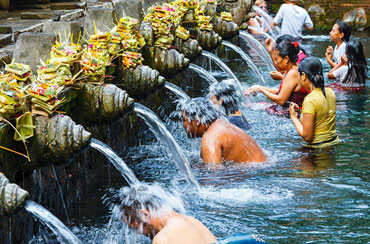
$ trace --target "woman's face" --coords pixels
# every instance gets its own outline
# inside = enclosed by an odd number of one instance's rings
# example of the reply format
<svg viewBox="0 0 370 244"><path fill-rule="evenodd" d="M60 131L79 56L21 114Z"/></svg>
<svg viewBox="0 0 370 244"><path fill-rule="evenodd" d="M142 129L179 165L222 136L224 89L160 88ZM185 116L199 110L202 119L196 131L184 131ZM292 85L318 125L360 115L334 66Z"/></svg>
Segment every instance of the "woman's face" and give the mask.
<svg viewBox="0 0 370 244"><path fill-rule="evenodd" d="M332 28L331 32L330 33L330 40L334 42L340 41L343 38L344 34L342 33L340 33L338 24L335 24Z"/></svg>
<svg viewBox="0 0 370 244"><path fill-rule="evenodd" d="M307 75L303 72L301 74L300 72L298 78L298 82L303 88L307 89L307 88L309 81Z"/></svg>
<svg viewBox="0 0 370 244"><path fill-rule="evenodd" d="M277 65L279 70L284 71L289 71L287 70L288 68L289 58L287 56L283 57L279 56L280 52L279 50L275 50L274 53L274 60L276 64Z"/></svg>

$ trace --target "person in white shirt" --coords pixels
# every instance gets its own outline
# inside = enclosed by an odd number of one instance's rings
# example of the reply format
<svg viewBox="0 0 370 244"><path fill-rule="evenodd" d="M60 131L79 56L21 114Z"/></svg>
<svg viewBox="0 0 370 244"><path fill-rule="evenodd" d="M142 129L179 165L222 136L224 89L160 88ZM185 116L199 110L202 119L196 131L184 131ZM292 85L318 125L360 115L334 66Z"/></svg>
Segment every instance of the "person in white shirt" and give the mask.
<svg viewBox="0 0 370 244"><path fill-rule="evenodd" d="M345 54L346 47L346 43L349 41L351 33L351 28L348 23L347 23L343 21L337 21L332 28L331 32L330 33L330 40L336 43L334 50L333 47L329 46L326 50L325 56L327 61L331 67L332 68L336 67L340 62L341 61L341 57Z"/></svg>
<svg viewBox="0 0 370 244"><path fill-rule="evenodd" d="M281 35L288 34L294 36L298 40L302 38L302 31L303 27L309 30L313 30L314 26L312 21L306 10L296 4L297 0L286 0L286 4L282 4L277 14L274 19L274 26L281 24Z"/></svg>

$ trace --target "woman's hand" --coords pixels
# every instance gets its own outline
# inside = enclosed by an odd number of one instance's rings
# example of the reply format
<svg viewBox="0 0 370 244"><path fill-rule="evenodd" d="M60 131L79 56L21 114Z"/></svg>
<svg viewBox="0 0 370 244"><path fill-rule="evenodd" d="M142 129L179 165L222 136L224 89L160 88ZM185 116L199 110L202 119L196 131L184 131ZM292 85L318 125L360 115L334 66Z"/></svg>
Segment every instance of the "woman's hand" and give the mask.
<svg viewBox="0 0 370 244"><path fill-rule="evenodd" d="M332 46L328 46L328 49L327 47L325 55L327 60L331 60L332 59L333 51L333 47Z"/></svg>
<svg viewBox="0 0 370 244"><path fill-rule="evenodd" d="M271 71L270 74L271 78L275 80L282 80L283 76L280 72L276 71Z"/></svg>
<svg viewBox="0 0 370 244"><path fill-rule="evenodd" d="M253 94L251 95L255 95L257 94L255 93L260 91L262 87L259 85L255 85L247 89L244 93L244 95L248 95Z"/></svg>
<svg viewBox="0 0 370 244"><path fill-rule="evenodd" d="M265 44L265 48L266 46L267 51L271 53L274 49L274 43L272 39L271 38L267 38L269 39L266 39Z"/></svg>
<svg viewBox="0 0 370 244"><path fill-rule="evenodd" d="M298 112L297 112L299 108L299 107L296 103L292 102L290 102L289 110L291 118L297 118L298 116Z"/></svg>
<svg viewBox="0 0 370 244"><path fill-rule="evenodd" d="M348 62L347 55L342 55L341 57L341 61L342 65L347 65Z"/></svg>

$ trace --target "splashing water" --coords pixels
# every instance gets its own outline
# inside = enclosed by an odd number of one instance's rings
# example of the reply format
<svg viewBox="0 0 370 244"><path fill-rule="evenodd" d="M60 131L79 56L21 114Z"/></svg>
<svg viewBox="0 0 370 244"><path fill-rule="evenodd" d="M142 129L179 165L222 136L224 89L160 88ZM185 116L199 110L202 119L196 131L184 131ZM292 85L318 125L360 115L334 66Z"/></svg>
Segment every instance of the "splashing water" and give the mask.
<svg viewBox="0 0 370 244"><path fill-rule="evenodd" d="M263 35L267 38L269 38L273 40L275 43L276 39L274 39L274 37L265 32L261 29L251 26L248 26L248 29L256 31Z"/></svg>
<svg viewBox="0 0 370 244"><path fill-rule="evenodd" d="M269 70L271 71L275 70L275 68L272 62L272 60L269 54L265 48L258 40L253 37L253 35L249 34L245 31L240 31L239 33L248 44L255 49L265 62L266 63L269 65Z"/></svg>
<svg viewBox="0 0 370 244"><path fill-rule="evenodd" d="M165 87L171 91L181 100L189 100L190 98L186 93L185 91L184 91L179 87L172 83L166 81L164 87Z"/></svg>
<svg viewBox="0 0 370 244"><path fill-rule="evenodd" d="M266 84L266 82L259 70L258 68L247 54L239 47L227 41L222 41L222 44L231 48L236 52L240 54L241 56L247 63L250 67L256 74L263 83Z"/></svg>
<svg viewBox="0 0 370 244"><path fill-rule="evenodd" d="M210 52L206 51L202 51L202 55L206 57L207 57L212 60L219 65L219 66L224 72L228 74L230 78L234 79L237 83L240 90L243 90L242 86L239 80L227 65L218 57L214 54Z"/></svg>
<svg viewBox="0 0 370 244"><path fill-rule="evenodd" d="M82 244L78 238L57 218L51 213L46 209L40 205L30 200L27 200L25 205L25 209L29 212L44 224L49 227L51 231L55 234L57 238L61 243L74 244Z"/></svg>
<svg viewBox="0 0 370 244"><path fill-rule="evenodd" d="M197 65L190 63L189 68L190 69L196 72L203 78L207 80L209 84L217 83L218 82L208 71L201 67Z"/></svg>
<svg viewBox="0 0 370 244"><path fill-rule="evenodd" d="M190 167L189 163L180 147L177 143L172 135L165 126L159 117L152 111L143 105L138 103L134 103L134 110L140 118L142 118L149 127L150 129L155 135L158 139L167 144L168 147L172 153L174 157L175 163L176 161L178 167L183 174L187 175L186 180L194 185L199 190L199 184L194 177Z"/></svg>
<svg viewBox="0 0 370 244"><path fill-rule="evenodd" d="M135 175L132 171L118 155L108 146L104 143L100 141L93 138L92 137L90 144L91 147L97 150L106 156L113 165L118 169L129 185L132 185L140 183L139 182Z"/></svg>
<svg viewBox="0 0 370 244"><path fill-rule="evenodd" d="M280 28L277 26L276 25L273 29L271 26L273 26L274 21L273 18L262 9L259 7L254 5L253 8L253 10L257 12L262 18L262 22L267 26L270 32L274 39L275 41L277 38L277 36L279 36L281 32Z"/></svg>

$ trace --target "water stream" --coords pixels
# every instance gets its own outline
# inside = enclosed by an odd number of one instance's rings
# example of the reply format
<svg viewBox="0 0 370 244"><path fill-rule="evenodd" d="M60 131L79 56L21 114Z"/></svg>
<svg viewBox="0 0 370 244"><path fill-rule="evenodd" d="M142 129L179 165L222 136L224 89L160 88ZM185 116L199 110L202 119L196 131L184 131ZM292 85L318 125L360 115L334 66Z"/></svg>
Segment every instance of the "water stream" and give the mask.
<svg viewBox="0 0 370 244"><path fill-rule="evenodd" d="M133 185L140 183L133 172L132 171L125 163L109 146L102 142L93 138L92 137L90 144L91 147L97 150L106 156L109 160L117 169L121 174L130 186Z"/></svg>
<svg viewBox="0 0 370 244"><path fill-rule="evenodd" d="M165 87L174 93L179 99L184 100L189 100L190 98L182 89L174 84L167 81L166 80L164 87Z"/></svg>
<svg viewBox="0 0 370 244"><path fill-rule="evenodd" d="M201 67L195 64L190 63L188 68L196 72L210 84L219 82L208 72L208 71Z"/></svg>
<svg viewBox="0 0 370 244"><path fill-rule="evenodd" d="M275 40L272 36L260 29L252 26L248 26L248 29L253 30L258 32L262 35L263 35L267 38L269 38L273 40L275 43L276 38Z"/></svg>
<svg viewBox="0 0 370 244"><path fill-rule="evenodd" d="M254 36L245 31L240 31L239 33L242 38L253 48L257 51L260 56L265 62L265 64L268 64L270 72L271 71L275 70L272 60L269 54L266 49L258 40L254 38Z"/></svg>
<svg viewBox="0 0 370 244"><path fill-rule="evenodd" d="M267 26L274 40L276 40L279 35L280 35L281 31L279 27L278 26L274 26L274 28L272 28L274 21L272 17L262 9L259 7L254 5L253 8L253 10L257 12L262 18L262 22L263 22L265 26Z"/></svg>
<svg viewBox="0 0 370 244"><path fill-rule="evenodd" d="M190 165L182 150L172 135L168 130L159 117L152 111L146 107L138 103L134 103L134 110L140 118L142 118L149 127L150 129L160 141L166 143L169 149L172 153L175 161L178 167L182 173L186 176L186 180L194 185L198 190L199 184L195 178L191 170Z"/></svg>
<svg viewBox="0 0 370 244"><path fill-rule="evenodd" d="M210 52L206 51L203 50L202 53L203 56L207 57L215 62L225 73L229 75L230 78L234 79L241 91L243 91L243 88L239 80L227 65L218 57L214 54Z"/></svg>
<svg viewBox="0 0 370 244"><path fill-rule="evenodd" d="M260 72L258 68L254 63L249 55L248 55L239 47L227 41L222 41L222 44L229 47L239 54L240 54L244 61L245 60L249 66L255 73L261 81L265 84L266 84L266 82L264 78Z"/></svg>
<svg viewBox="0 0 370 244"><path fill-rule="evenodd" d="M57 218L50 212L46 209L40 205L31 200L27 200L24 208L49 228L55 234L57 238L61 243L70 244L82 244L78 238Z"/></svg>

